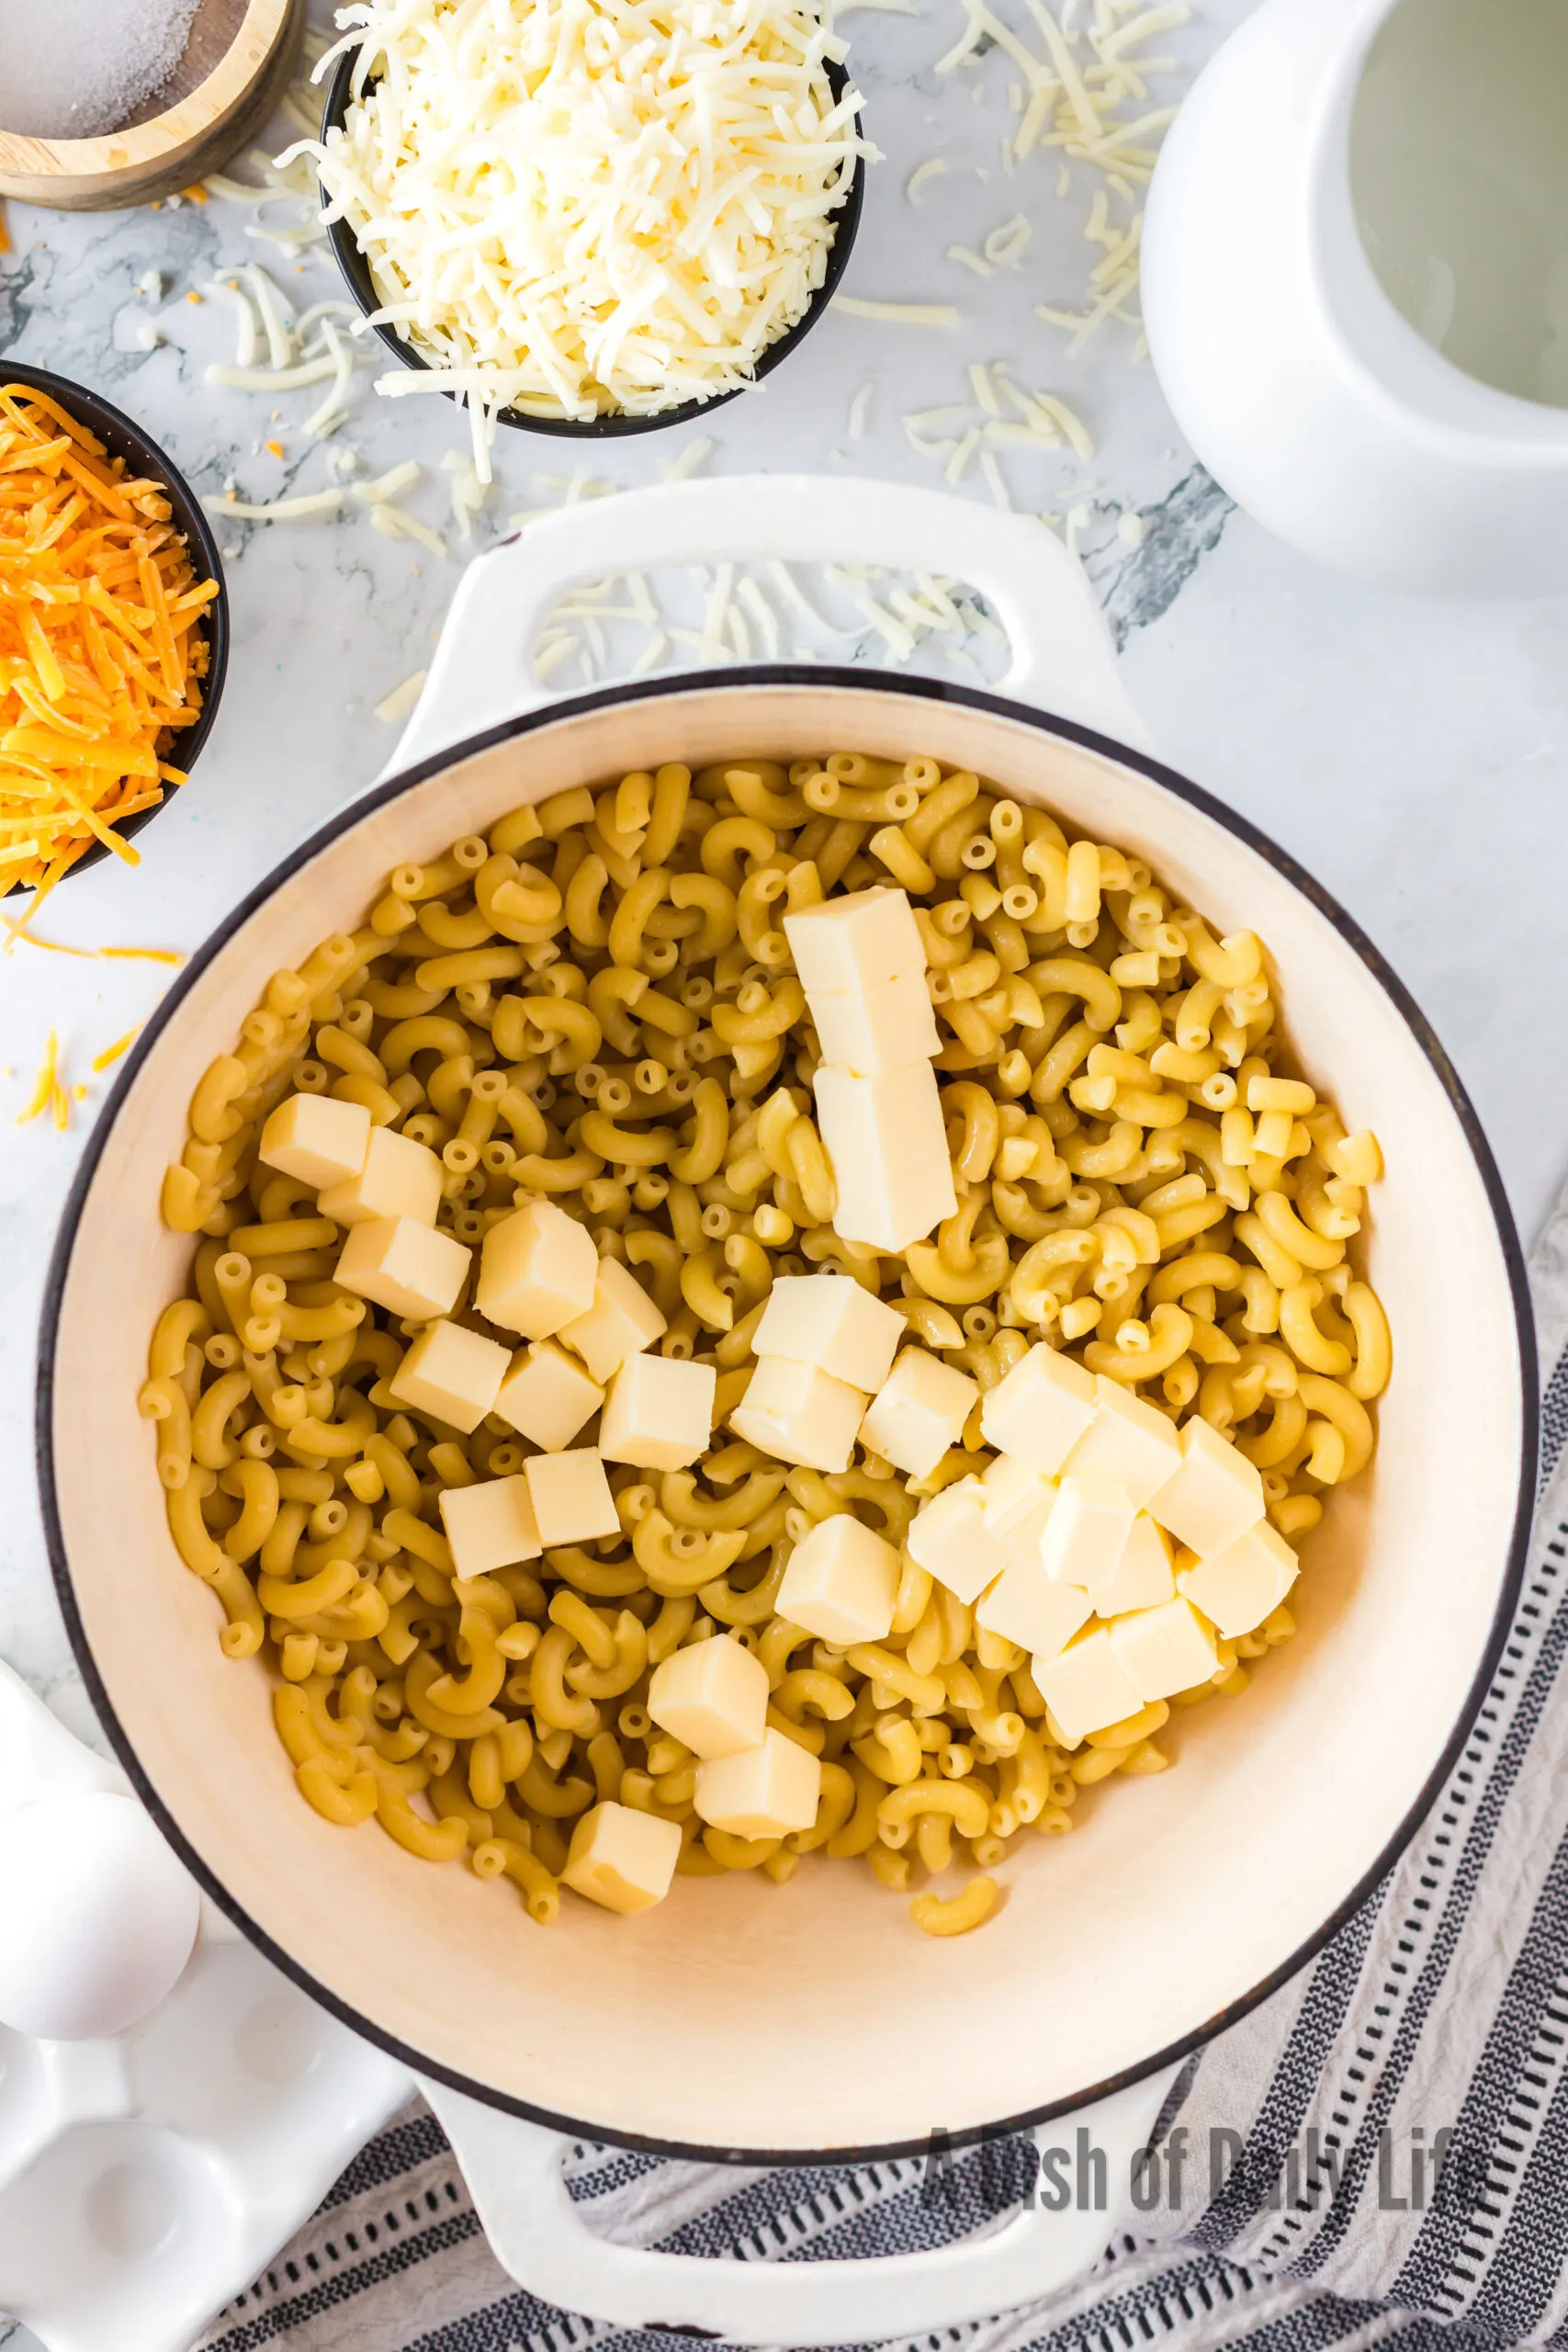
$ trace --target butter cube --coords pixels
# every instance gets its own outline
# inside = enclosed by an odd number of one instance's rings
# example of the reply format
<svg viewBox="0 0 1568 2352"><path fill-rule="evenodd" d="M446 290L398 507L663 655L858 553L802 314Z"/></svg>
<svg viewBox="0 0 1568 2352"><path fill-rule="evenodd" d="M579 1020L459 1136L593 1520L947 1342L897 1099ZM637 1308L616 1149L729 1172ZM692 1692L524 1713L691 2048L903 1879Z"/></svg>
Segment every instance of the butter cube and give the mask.
<svg viewBox="0 0 1568 2352"><path fill-rule="evenodd" d="M413 1217L404 1216L373 1220L354 1225L342 1250L333 1278L339 1286L366 1298L404 1319L427 1321L448 1315L457 1304L473 1253L449 1235Z"/></svg>
<svg viewBox="0 0 1568 2352"><path fill-rule="evenodd" d="M1093 1614L1089 1596L1075 1585L1053 1583L1039 1562L1015 1557L974 1606L977 1624L1033 1652L1036 1660L1056 1657Z"/></svg>
<svg viewBox="0 0 1568 2352"><path fill-rule="evenodd" d="M891 1374L871 1403L861 1424L861 1441L909 1476L923 1477L959 1439L980 1392L976 1382L923 1348L910 1346L901 1353Z"/></svg>
<svg viewBox="0 0 1568 2352"><path fill-rule="evenodd" d="M1043 1342L1032 1346L985 1398L982 1408L982 1430L988 1444L1045 1476L1054 1476L1096 1418L1097 1396L1094 1377L1077 1361Z"/></svg>
<svg viewBox="0 0 1568 2352"><path fill-rule="evenodd" d="M704 1760L737 1755L760 1745L765 1734L769 1687L767 1671L759 1659L728 1634L718 1634L676 1650L656 1668L649 1684L647 1707L655 1723Z"/></svg>
<svg viewBox="0 0 1568 2352"><path fill-rule="evenodd" d="M1151 1514L1203 1559L1223 1552L1264 1519L1265 1502L1260 1473L1234 1442L1196 1415L1179 1431L1181 1464L1150 1500Z"/></svg>
<svg viewBox="0 0 1568 2352"><path fill-rule="evenodd" d="M1134 1520L1120 1558L1106 1575L1097 1575L1087 1589L1096 1613L1103 1619L1153 1607L1174 1598L1177 1589L1168 1539L1149 1514L1141 1512Z"/></svg>
<svg viewBox="0 0 1568 2352"><path fill-rule="evenodd" d="M791 1552L775 1603L777 1613L823 1640L841 1645L883 1640L890 1631L901 1567L898 1551L851 1513L839 1513L817 1523Z"/></svg>
<svg viewBox="0 0 1568 2352"><path fill-rule="evenodd" d="M372 1134L370 1114L365 1106L327 1096L296 1093L276 1106L265 1121L257 1148L261 1160L317 1191L356 1176L364 1166Z"/></svg>
<svg viewBox="0 0 1568 2352"><path fill-rule="evenodd" d="M972 1476L955 1481L920 1509L909 1524L905 1540L911 1557L964 1602L973 1603L1010 1565L1009 1548L985 1526L984 1490L979 1480Z"/></svg>
<svg viewBox="0 0 1568 2352"><path fill-rule="evenodd" d="M693 1802L699 1816L711 1826L745 1838L775 1837L814 1826L820 1792L820 1761L784 1734L772 1728L765 1731L761 1744L737 1755L698 1763Z"/></svg>
<svg viewBox="0 0 1568 2352"><path fill-rule="evenodd" d="M1179 1595L1162 1604L1116 1618L1107 1629L1116 1659L1137 1690L1141 1704L1165 1698L1210 1679L1217 1668L1218 1659L1212 1628L1188 1598Z"/></svg>
<svg viewBox="0 0 1568 2352"><path fill-rule="evenodd" d="M1152 1497L1181 1464L1181 1445L1176 1430L1168 1417L1119 1383L1101 1374L1096 1380L1096 1415L1093 1422L1073 1447L1063 1466L1063 1476L1091 1477L1117 1485L1134 1510L1146 1508Z"/></svg>
<svg viewBox="0 0 1568 2352"><path fill-rule="evenodd" d="M445 1170L435 1152L389 1126L373 1129L361 1170L347 1180L334 1182L319 1196L320 1212L348 1227L383 1217L409 1217L426 1225L434 1224L441 1202Z"/></svg>
<svg viewBox="0 0 1568 2352"><path fill-rule="evenodd" d="M1041 1543L1041 1557L1047 1575L1055 1581L1093 1591L1096 1582L1108 1582L1114 1575L1131 1535L1136 1513L1120 1487L1103 1479L1070 1476L1064 1480Z"/></svg>
<svg viewBox="0 0 1568 2352"><path fill-rule="evenodd" d="M564 1450L604 1403L604 1390L590 1377L581 1362L547 1339L535 1343L517 1354L495 1397L493 1408L514 1430L547 1452Z"/></svg>
<svg viewBox="0 0 1568 2352"><path fill-rule="evenodd" d="M438 1498L441 1516L453 1555L457 1577L467 1578L491 1574L498 1567L536 1560L541 1554L541 1543L525 1477L520 1474L474 1483L468 1487L444 1487Z"/></svg>
<svg viewBox="0 0 1568 2352"><path fill-rule="evenodd" d="M400 1404L434 1416L467 1436L493 1408L511 1360L505 1346L449 1321L434 1321L414 1339L389 1384L389 1393Z"/></svg>
<svg viewBox="0 0 1568 2352"><path fill-rule="evenodd" d="M630 1356L651 1345L668 1329L667 1320L631 1272L616 1259L605 1257L598 1262L592 1304L586 1313L571 1318L560 1328L558 1337L581 1356L592 1379L603 1386Z"/></svg>
<svg viewBox="0 0 1568 2352"><path fill-rule="evenodd" d="M476 1300L479 1311L491 1320L532 1340L554 1335L567 1322L588 1313L593 1306L600 1259L588 1228L548 1201L528 1204L491 1227L484 1238Z"/></svg>
<svg viewBox="0 0 1568 2352"><path fill-rule="evenodd" d="M590 1809L575 1824L561 1881L580 1894L614 1912L629 1916L649 1908L667 1896L682 1841L679 1824L608 1800Z"/></svg>
<svg viewBox="0 0 1568 2352"><path fill-rule="evenodd" d="M707 1448L712 1429L716 1377L714 1366L638 1351L627 1359L610 1382L600 1430L599 1450L606 1459L664 1472L682 1467L696 1460Z"/></svg>
<svg viewBox="0 0 1568 2352"><path fill-rule="evenodd" d="M925 973L925 949L907 893L901 888L880 888L838 896L784 918L784 928L803 989L810 995L858 992L868 985Z"/></svg>
<svg viewBox="0 0 1568 2352"><path fill-rule="evenodd" d="M929 1061L921 1060L874 1077L861 1077L826 1063L817 1070L813 1081L821 1138L832 1167L837 1193L833 1227L842 1237L890 1252L902 1250L955 1211L956 1204L936 1076Z"/></svg>
<svg viewBox="0 0 1568 2352"><path fill-rule="evenodd" d="M829 1376L872 1394L886 1381L907 1327L903 1317L852 1279L818 1273L806 1276L780 1275L774 1282L752 1343L757 1357L777 1356L800 1363L815 1364Z"/></svg>
<svg viewBox="0 0 1568 2352"><path fill-rule="evenodd" d="M525 1464L524 1471L543 1547L579 1544L620 1533L618 1515L600 1453L592 1448L534 1455Z"/></svg>
<svg viewBox="0 0 1568 2352"><path fill-rule="evenodd" d="M1075 1746L1089 1735L1136 1713L1144 1703L1143 1696L1111 1645L1110 1628L1099 1626L1077 1636L1058 1655L1034 1666L1035 1683L1066 1741Z"/></svg>
<svg viewBox="0 0 1568 2352"><path fill-rule="evenodd" d="M1042 1476L1010 1455L999 1453L988 1464L981 1481L985 1496L985 1515L987 1530L1003 1541L1012 1557L1039 1561L1041 1541L1059 1491L1054 1481Z"/></svg>
<svg viewBox="0 0 1568 2352"><path fill-rule="evenodd" d="M811 1017L817 1030L821 1060L863 1077L877 1076L931 1057L942 1045L924 976L910 972L899 978L870 983L864 988L832 993L812 992L809 1001Z"/></svg>
<svg viewBox="0 0 1568 2352"><path fill-rule="evenodd" d="M1213 1623L1222 1635L1231 1639L1255 1630L1284 1600L1298 1576L1299 1563L1290 1544L1265 1521L1251 1528L1223 1551L1182 1572L1176 1580L1179 1592Z"/></svg>
<svg viewBox="0 0 1568 2352"><path fill-rule="evenodd" d="M729 1425L738 1436L783 1461L828 1472L843 1472L848 1466L867 1401L865 1392L820 1371L818 1367L768 1355L760 1361L740 1403L730 1414Z"/></svg>

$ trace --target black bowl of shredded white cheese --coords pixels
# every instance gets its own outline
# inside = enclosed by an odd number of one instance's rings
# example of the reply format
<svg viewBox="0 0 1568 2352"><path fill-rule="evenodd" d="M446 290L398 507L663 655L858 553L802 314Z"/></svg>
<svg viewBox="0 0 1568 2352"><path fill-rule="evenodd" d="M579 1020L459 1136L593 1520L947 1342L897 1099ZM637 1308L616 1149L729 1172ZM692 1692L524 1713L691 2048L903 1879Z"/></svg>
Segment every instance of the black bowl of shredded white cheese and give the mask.
<svg viewBox="0 0 1568 2352"><path fill-rule="evenodd" d="M858 99L841 61L818 52L810 65L817 81L816 100L791 112L777 103L770 108L780 136L762 143L785 160L785 169L818 173L818 186L808 194L784 204L771 175L751 165L731 170L728 186L703 198L695 209L729 220L730 251L716 254L717 266L741 281L705 285L706 314L695 315L688 284L676 283L658 326L688 318L694 336L674 376L705 367L715 374L714 390L659 405L665 387L651 379L659 336L646 334L623 377L630 382L629 405L612 398L616 369L596 366L588 379L547 364L544 372L565 379L558 395L543 381L504 405L487 406L493 420L525 431L590 438L643 433L691 422L749 389L781 365L827 308L840 282L857 233L863 204L864 162L876 154L862 140ZM483 401L482 382L497 380L494 359L481 351L478 368L465 370L455 334L444 353L414 322L416 280L408 264L426 233L423 192L404 181L392 206L385 185L373 190L361 180L356 204L352 109L362 123L386 69L386 29L372 26L364 40L337 58L328 86L320 146L314 150L322 185L329 237L347 287L377 334L404 368L433 374L448 398ZM741 311L747 298L747 271L734 268L736 219L762 239L776 220L791 243L787 265L789 298L781 307L795 314L750 352L734 346L715 364L715 319ZM596 357L628 312L653 308L645 289L648 279L667 289L675 273L642 260L651 239L643 233L609 253L595 247L573 324L578 358L592 344ZM561 218L570 216L562 252L582 254L592 235L582 187L615 167L602 136L590 151L591 164L566 190ZM669 217L660 192L644 188L608 190L604 209L644 232L649 218ZM432 195L429 210L437 220L436 239L445 253L463 242L463 203L442 191ZM700 155L683 173L680 192L691 210L688 187L699 170L712 174L709 102L699 110ZM539 320L538 286L559 295L561 269L522 287L519 306L534 323ZM374 34L382 57L356 95L355 70ZM528 344L530 367L540 351L553 363L548 318ZM813 22L793 0L776 0L783 17L797 26ZM669 80L655 59L644 77L653 85ZM480 298L501 295L492 262L490 283L479 286ZM378 252L383 281L378 284L365 244ZM770 215L758 198L760 180L775 201ZM400 302L389 289L400 277L412 298ZM592 300L606 283L615 288L612 300ZM543 141L528 151L531 164L552 141ZM819 106L823 82L832 100L826 115ZM550 0L540 0L528 16L546 15ZM532 102L525 92L515 102L525 113ZM704 225L700 217L687 225L686 238ZM367 148L378 156L386 149L367 138ZM483 222L475 225L474 237L483 239ZM372 219L375 231L360 242Z"/></svg>

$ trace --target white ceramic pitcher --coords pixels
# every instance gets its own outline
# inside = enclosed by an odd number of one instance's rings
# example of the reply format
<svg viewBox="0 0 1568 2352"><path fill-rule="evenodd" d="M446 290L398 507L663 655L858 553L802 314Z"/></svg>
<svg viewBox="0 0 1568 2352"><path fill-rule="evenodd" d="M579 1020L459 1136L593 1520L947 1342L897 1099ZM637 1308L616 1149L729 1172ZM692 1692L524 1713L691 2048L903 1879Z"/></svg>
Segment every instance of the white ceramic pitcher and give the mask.
<svg viewBox="0 0 1568 2352"><path fill-rule="evenodd" d="M1168 137L1149 194L1142 269L1151 356L1172 410L1200 458L1243 508L1277 535L1325 563L1396 586L1461 594L1538 595L1568 587L1568 408L1515 395L1463 371L1424 339L1384 291L1362 240L1352 194L1352 128L1371 55L1402 0L1264 0L1201 74ZM1429 106L1429 95L1413 79L1407 107ZM1484 18L1495 0L1473 0Z"/></svg>

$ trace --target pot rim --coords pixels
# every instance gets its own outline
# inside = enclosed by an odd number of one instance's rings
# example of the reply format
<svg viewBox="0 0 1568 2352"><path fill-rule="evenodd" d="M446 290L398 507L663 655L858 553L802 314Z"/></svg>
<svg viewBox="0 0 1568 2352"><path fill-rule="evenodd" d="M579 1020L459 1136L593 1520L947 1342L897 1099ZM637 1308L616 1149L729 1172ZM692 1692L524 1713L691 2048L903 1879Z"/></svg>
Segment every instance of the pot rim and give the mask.
<svg viewBox="0 0 1568 2352"><path fill-rule="evenodd" d="M1328 891L1253 822L1158 760L1071 721L978 688L872 669L780 663L736 667L716 681L693 673L606 686L547 704L446 748L385 779L341 809L285 856L226 916L178 974L127 1057L82 1157L66 1202L44 1286L39 1333L35 1447L39 1500L51 1576L73 1654L105 1734L142 1803L200 1887L276 1967L342 2023L403 2064L490 2107L579 2141L600 2142L670 2159L751 2165L863 2165L926 2154L926 2138L826 2149L740 2148L657 2138L570 2117L498 2091L411 2048L323 1985L254 1920L193 1849L142 1768L108 1697L77 1610L55 1491L52 1417L59 1322L73 1246L107 1137L152 1048L199 976L278 888L362 819L456 763L549 725L617 705L685 694L784 686L886 692L961 706L1027 726L1132 769L1224 829L1261 856L1334 927L1393 1003L1436 1076L1468 1145L1491 1210L1514 1309L1524 1419L1515 1517L1495 1613L1462 1704L1418 1793L1378 1856L1314 1932L1261 1981L1168 2043L1068 2097L951 2133L954 2151L1019 2133L1094 2104L1176 2064L1248 2014L1317 1955L1404 1853L1441 1790L1488 1686L1516 1611L1533 1515L1539 1448L1537 1349L1525 1260L1501 1178L1474 1108L1434 1031L1380 950Z"/></svg>

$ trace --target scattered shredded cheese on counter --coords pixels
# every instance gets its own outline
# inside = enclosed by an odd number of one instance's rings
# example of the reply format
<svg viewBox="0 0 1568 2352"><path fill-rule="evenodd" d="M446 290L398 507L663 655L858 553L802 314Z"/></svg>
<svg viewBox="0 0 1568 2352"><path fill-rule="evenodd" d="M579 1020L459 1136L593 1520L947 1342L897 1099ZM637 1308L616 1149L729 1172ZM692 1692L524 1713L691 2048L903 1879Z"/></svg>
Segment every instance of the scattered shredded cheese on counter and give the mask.
<svg viewBox="0 0 1568 2352"><path fill-rule="evenodd" d="M428 675L427 669L421 669L407 677L374 706L373 714L378 720L387 724L395 724L408 716L419 699Z"/></svg>
<svg viewBox="0 0 1568 2352"><path fill-rule="evenodd" d="M1018 126L1003 143L1002 161L1009 174L1035 152L1055 150L1061 159L1055 187L1059 198L1071 193L1070 164L1083 164L1100 175L1084 234L1103 254L1090 273L1089 300L1081 311L1037 304L1036 316L1071 333L1074 353L1111 317L1140 330L1134 356L1145 354L1137 300L1142 217L1137 190L1150 179L1163 134L1177 112L1174 106L1150 104L1150 79L1171 70L1174 60L1144 54L1148 41L1190 21L1187 0L1150 7L1144 0L1091 0L1079 9L1069 0L1054 15L1048 0L1027 0L1027 10L1045 51L1039 54L983 0L962 0L965 29L933 68L940 76L953 73L989 48L1002 51L1022 78L1009 86ZM983 243L984 258L1000 266L1018 266L1031 231L1022 215ZM1123 206L1126 218L1112 217L1112 201Z"/></svg>
<svg viewBox="0 0 1568 2352"><path fill-rule="evenodd" d="M351 220L382 301L375 317L408 338L427 368L378 381L385 392L456 391L473 412L475 462L485 480L493 417L502 407L582 419L612 411L646 415L745 385L767 347L801 320L823 283L837 208L847 196L857 159L874 154L855 134L856 92L835 100L825 67L844 50L803 0L491 0L483 10L448 0L358 0L344 46L359 51L346 125L279 158L280 169L304 154L316 161L335 217Z"/></svg>
<svg viewBox="0 0 1568 2352"><path fill-rule="evenodd" d="M33 888L36 905L96 840L132 865L140 861L116 826L163 798L164 785L186 780L169 758L179 732L197 724L209 649L201 616L219 591L215 581L197 582L161 485L127 476L122 459L110 462L101 443L52 399L22 384L0 385L0 891Z"/></svg>
<svg viewBox="0 0 1568 2352"><path fill-rule="evenodd" d="M961 315L955 307L944 304L870 300L840 294L835 296L832 307L851 316L886 322L944 328L957 326Z"/></svg>

